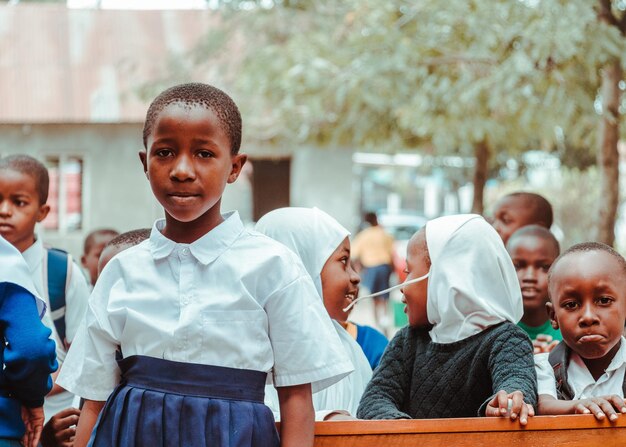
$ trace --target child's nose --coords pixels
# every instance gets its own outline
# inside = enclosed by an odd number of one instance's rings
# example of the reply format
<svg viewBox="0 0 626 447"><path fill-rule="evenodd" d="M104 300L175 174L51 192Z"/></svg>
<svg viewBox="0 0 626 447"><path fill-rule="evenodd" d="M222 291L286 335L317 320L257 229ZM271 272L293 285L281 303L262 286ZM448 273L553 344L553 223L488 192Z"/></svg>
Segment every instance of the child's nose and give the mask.
<svg viewBox="0 0 626 447"><path fill-rule="evenodd" d="M180 155L176 160L174 165L172 168L170 175L171 178L178 181L184 181L191 180L195 178L195 172L192 161L185 155Z"/></svg>
<svg viewBox="0 0 626 447"><path fill-rule="evenodd" d="M9 203L7 202L9 201L4 201L0 202L0 215L7 217L11 215L12 213L12 211Z"/></svg>
<svg viewBox="0 0 626 447"><path fill-rule="evenodd" d="M523 275L523 279L532 281L536 279L535 271L532 267L528 267L524 270Z"/></svg>
<svg viewBox="0 0 626 447"><path fill-rule="evenodd" d="M587 326L595 324L599 321L592 305L591 304L583 305L581 310L582 312L580 319L580 324L583 326Z"/></svg>

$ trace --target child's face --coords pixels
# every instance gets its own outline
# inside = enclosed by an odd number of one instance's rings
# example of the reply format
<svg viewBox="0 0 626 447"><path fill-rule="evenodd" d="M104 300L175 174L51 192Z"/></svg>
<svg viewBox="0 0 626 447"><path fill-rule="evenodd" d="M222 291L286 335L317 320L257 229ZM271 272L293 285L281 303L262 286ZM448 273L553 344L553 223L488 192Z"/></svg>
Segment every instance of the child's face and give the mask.
<svg viewBox="0 0 626 447"><path fill-rule="evenodd" d="M96 234L93 243L87 253L84 253L81 259L81 263L89 272L91 284L94 285L98 275L98 262L101 255L106 244L112 240L116 236L109 234Z"/></svg>
<svg viewBox="0 0 626 447"><path fill-rule="evenodd" d="M349 305L357 297L359 289L360 277L353 268L350 261L350 243L347 236L325 263L321 273L322 290L324 305L332 319L342 322L347 321L350 311L344 313L343 309Z"/></svg>
<svg viewBox="0 0 626 447"><path fill-rule="evenodd" d="M549 301L548 290L548 271L558 254L553 244L543 238L529 235L517 236L508 243L507 248L516 270L521 289L525 314L534 314L543 318L543 322L547 321L548 317L545 305Z"/></svg>
<svg viewBox="0 0 626 447"><path fill-rule="evenodd" d="M496 230L506 245L510 236L518 229L524 226L536 223L533 218L532 211L526 204L522 198L512 196L508 196L499 200L495 205L492 225Z"/></svg>
<svg viewBox="0 0 626 447"><path fill-rule="evenodd" d="M29 248L35 241L34 233L35 225L46 217L49 211L49 205L40 204L40 200L35 179L31 176L12 169L1 169L0 174L0 234L21 252Z"/></svg>
<svg viewBox="0 0 626 447"><path fill-rule="evenodd" d="M427 300L428 278L424 280L404 286L401 290L403 295L402 302L406 303L405 312L408 316L408 321L410 326L422 327L430 325L427 315ZM424 276L429 272L429 267L426 262L426 254L422 251L425 244L425 230L421 230L413 236L407 247L407 255L406 270L407 276L406 281Z"/></svg>
<svg viewBox="0 0 626 447"><path fill-rule="evenodd" d="M586 361L601 360L607 355L612 357L618 348L626 319L626 276L620 264L611 254L601 251L590 251L588 252L574 252L561 259L553 271L549 285L551 302L548 306L553 326L560 329L565 343Z"/></svg>
<svg viewBox="0 0 626 447"><path fill-rule="evenodd" d="M147 140L147 151L139 154L154 195L166 211L166 237L174 232L186 232L193 231L198 238L220 222L220 201L226 184L234 182L239 174L246 160L246 156L242 154L232 155L230 141L214 112L202 106L173 103L162 110L157 119L152 133Z"/></svg>

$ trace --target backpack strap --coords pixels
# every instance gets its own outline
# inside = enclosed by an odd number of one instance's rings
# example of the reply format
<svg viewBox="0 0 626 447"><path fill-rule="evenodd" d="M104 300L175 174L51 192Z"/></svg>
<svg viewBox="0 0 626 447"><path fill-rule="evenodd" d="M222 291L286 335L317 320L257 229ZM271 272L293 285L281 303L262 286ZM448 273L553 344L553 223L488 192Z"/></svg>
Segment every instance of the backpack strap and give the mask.
<svg viewBox="0 0 626 447"><path fill-rule="evenodd" d="M71 256L66 252L62 250L51 248L47 248L47 274L48 296L50 304L50 314L55 326L57 332L62 343L65 343L66 333L65 315L66 297L66 291L70 281L72 262Z"/></svg>
<svg viewBox="0 0 626 447"><path fill-rule="evenodd" d="M557 399L562 400L573 400L574 393L567 380L567 371L569 364L569 349L565 343L562 340L550 353L548 359L553 369L556 383L557 395Z"/></svg>

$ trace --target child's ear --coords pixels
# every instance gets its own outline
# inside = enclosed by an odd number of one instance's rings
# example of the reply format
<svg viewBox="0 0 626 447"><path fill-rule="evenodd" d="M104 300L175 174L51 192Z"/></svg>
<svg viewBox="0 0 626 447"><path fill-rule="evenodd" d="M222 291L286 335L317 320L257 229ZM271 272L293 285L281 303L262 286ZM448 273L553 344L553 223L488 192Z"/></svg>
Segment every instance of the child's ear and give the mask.
<svg viewBox="0 0 626 447"><path fill-rule="evenodd" d="M546 309L548 313L549 318L551 322L551 325L554 330L559 329L559 326L558 321L556 318L553 304L550 301L546 303Z"/></svg>
<svg viewBox="0 0 626 447"><path fill-rule="evenodd" d="M147 168L147 154L146 150L140 150L138 154L141 162L143 166L144 172L145 173L147 178L149 179Z"/></svg>
<svg viewBox="0 0 626 447"><path fill-rule="evenodd" d="M43 221L48 214L50 210L50 206L46 204L42 204L39 208L37 216L37 221L38 223Z"/></svg>
<svg viewBox="0 0 626 447"><path fill-rule="evenodd" d="M227 182L232 183L236 181L241 172L241 171L247 160L247 154L237 154L232 157L231 170Z"/></svg>

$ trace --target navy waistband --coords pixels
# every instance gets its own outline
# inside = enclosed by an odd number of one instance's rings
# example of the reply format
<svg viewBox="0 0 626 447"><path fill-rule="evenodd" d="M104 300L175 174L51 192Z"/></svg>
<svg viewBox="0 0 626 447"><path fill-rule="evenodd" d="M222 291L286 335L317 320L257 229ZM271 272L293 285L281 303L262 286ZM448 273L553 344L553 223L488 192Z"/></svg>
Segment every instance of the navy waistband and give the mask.
<svg viewBox="0 0 626 447"><path fill-rule="evenodd" d="M179 362L138 355L133 355L118 361L122 374L122 379L121 383L140 388L144 388L162 392L206 397L263 402L267 373L259 371L200 364Z"/></svg>

